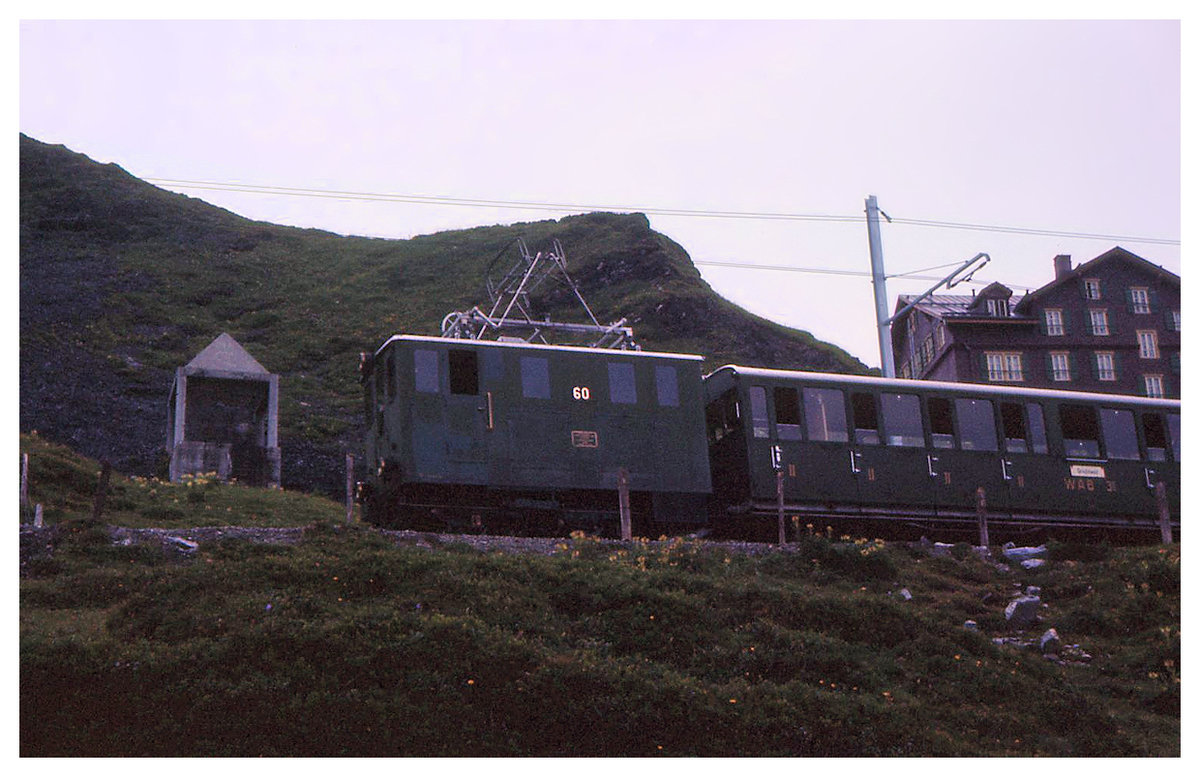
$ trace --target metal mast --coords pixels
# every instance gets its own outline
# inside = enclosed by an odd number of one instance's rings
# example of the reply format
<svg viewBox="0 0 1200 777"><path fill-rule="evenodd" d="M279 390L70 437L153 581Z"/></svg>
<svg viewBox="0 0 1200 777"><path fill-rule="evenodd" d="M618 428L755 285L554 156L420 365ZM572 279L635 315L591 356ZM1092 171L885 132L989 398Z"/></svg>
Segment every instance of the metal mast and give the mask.
<svg viewBox="0 0 1200 777"><path fill-rule="evenodd" d="M881 365L881 370L884 377L893 378L895 374L894 357L892 352L890 330L890 319L889 315L879 222L879 210L875 195L870 195L866 200L866 211L872 278L874 293Z"/></svg>

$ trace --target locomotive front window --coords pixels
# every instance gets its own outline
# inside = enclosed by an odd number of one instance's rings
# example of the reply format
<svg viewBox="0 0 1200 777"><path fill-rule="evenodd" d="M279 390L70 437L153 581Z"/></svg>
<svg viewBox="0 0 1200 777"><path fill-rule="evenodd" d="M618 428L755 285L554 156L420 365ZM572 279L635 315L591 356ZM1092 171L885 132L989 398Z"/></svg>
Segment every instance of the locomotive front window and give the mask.
<svg viewBox="0 0 1200 777"><path fill-rule="evenodd" d="M450 393L461 395L478 395L479 389L478 354L472 350L451 350L448 354Z"/></svg>
<svg viewBox="0 0 1200 777"><path fill-rule="evenodd" d="M1146 446L1148 460L1157 461L1166 461L1167 438L1166 429L1161 415L1152 413L1145 413L1142 417L1142 423Z"/></svg>
<svg viewBox="0 0 1200 777"><path fill-rule="evenodd" d="M880 398L887 444L893 446L924 447L924 436L919 399L916 395L884 393Z"/></svg>
<svg viewBox="0 0 1200 777"><path fill-rule="evenodd" d="M524 357L520 358L522 388L523 396L527 398L550 399L550 384L548 366L548 359L540 357Z"/></svg>
<svg viewBox="0 0 1200 777"><path fill-rule="evenodd" d="M426 393L436 393L440 392L438 368L438 352L431 350L418 349L413 352L414 360L414 380L416 391Z"/></svg>
<svg viewBox="0 0 1200 777"><path fill-rule="evenodd" d="M955 444L954 438L952 402L948 399L941 397L931 397L926 404L929 416L932 443L935 448L953 449Z"/></svg>
<svg viewBox="0 0 1200 777"><path fill-rule="evenodd" d="M990 400L968 399L956 399L955 404L959 419L962 450L998 451L998 444L993 405Z"/></svg>
<svg viewBox="0 0 1200 777"><path fill-rule="evenodd" d="M852 403L855 437L855 442L861 444L879 444L880 439L879 434L878 415L874 396L866 393L852 393L851 398Z"/></svg>
<svg viewBox="0 0 1200 777"><path fill-rule="evenodd" d="M1036 403L1027 403L1026 407L1028 414L1031 449L1032 453L1041 454L1049 453L1044 415L1041 405Z"/></svg>
<svg viewBox="0 0 1200 777"><path fill-rule="evenodd" d="M801 422L799 404L799 393L796 388L784 387L775 387L774 396L777 436L782 440L801 440Z"/></svg>
<svg viewBox="0 0 1200 777"><path fill-rule="evenodd" d="M768 418L765 387L753 386L749 390L749 394L751 409L753 436L757 438L765 438L769 436Z"/></svg>
<svg viewBox="0 0 1200 777"><path fill-rule="evenodd" d="M1100 416L1106 450L1108 458L1123 459L1140 459L1140 454L1133 411L1102 408L1100 412Z"/></svg>
<svg viewBox="0 0 1200 777"><path fill-rule="evenodd" d="M655 374L658 403L660 406L679 407L679 395L676 368L672 366L658 365L655 369Z"/></svg>
<svg viewBox="0 0 1200 777"><path fill-rule="evenodd" d="M629 363L609 363L608 367L610 394L610 400L615 403L626 404L637 404L637 396L634 372L634 366Z"/></svg>
<svg viewBox="0 0 1200 777"><path fill-rule="evenodd" d="M1060 424L1065 456L1076 457L1096 458L1100 457L1099 429L1094 408L1080 405L1064 405L1059 408Z"/></svg>
<svg viewBox="0 0 1200 777"><path fill-rule="evenodd" d="M1002 402L1000 408L1006 452L1015 453L1028 453L1027 432L1022 410L1022 404L1010 402Z"/></svg>
<svg viewBox="0 0 1200 777"><path fill-rule="evenodd" d="M835 389L803 388L804 409L808 439L812 441L835 442L848 442L847 422L843 391Z"/></svg>

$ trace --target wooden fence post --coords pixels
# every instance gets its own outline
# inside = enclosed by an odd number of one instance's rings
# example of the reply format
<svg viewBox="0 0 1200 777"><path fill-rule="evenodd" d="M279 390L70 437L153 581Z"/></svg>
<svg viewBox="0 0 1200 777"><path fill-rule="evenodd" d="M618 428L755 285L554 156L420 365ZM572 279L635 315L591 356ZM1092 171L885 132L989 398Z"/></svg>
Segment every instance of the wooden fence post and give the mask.
<svg viewBox="0 0 1200 777"><path fill-rule="evenodd" d="M1162 543L1168 545L1173 543L1173 534L1170 522L1170 512L1166 489L1166 485L1164 481L1160 480L1155 484L1154 490L1158 511L1160 531L1161 531Z"/></svg>
<svg viewBox="0 0 1200 777"><path fill-rule="evenodd" d="M354 506L354 490L355 485L354 472L354 456L348 453L346 456L346 523L349 524L353 522Z"/></svg>
<svg viewBox="0 0 1200 777"><path fill-rule="evenodd" d="M977 513L980 545L984 547L990 547L987 520L986 490L982 487L978 487L976 493L976 509Z"/></svg>
<svg viewBox="0 0 1200 777"><path fill-rule="evenodd" d="M111 474L111 464L107 461L103 460L94 499L92 518L95 521L100 521L102 517Z"/></svg>
<svg viewBox="0 0 1200 777"><path fill-rule="evenodd" d="M629 490L629 472L623 467L618 470L618 489L621 537L622 541L631 541L632 535Z"/></svg>
<svg viewBox="0 0 1200 777"><path fill-rule="evenodd" d="M784 477L782 469L776 469L776 476L778 536L778 541L781 546L786 544L785 517L784 512Z"/></svg>

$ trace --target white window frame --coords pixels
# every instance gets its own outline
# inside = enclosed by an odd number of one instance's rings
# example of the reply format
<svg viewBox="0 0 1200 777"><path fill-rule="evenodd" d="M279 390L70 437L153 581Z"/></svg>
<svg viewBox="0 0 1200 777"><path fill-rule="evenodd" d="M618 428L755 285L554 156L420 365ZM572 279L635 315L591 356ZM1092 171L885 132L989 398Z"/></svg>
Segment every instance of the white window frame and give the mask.
<svg viewBox="0 0 1200 777"><path fill-rule="evenodd" d="M1070 356L1069 352L1050 352L1051 370L1050 379L1055 382L1071 382L1070 361Z"/></svg>
<svg viewBox="0 0 1200 777"><path fill-rule="evenodd" d="M1089 325L1091 334L1097 336L1108 336L1110 333L1107 313L1107 309L1089 309Z"/></svg>
<svg viewBox="0 0 1200 777"><path fill-rule="evenodd" d="M1139 355L1141 359L1152 360L1160 358L1157 334L1156 330L1137 330L1137 337L1139 348Z"/></svg>
<svg viewBox="0 0 1200 777"><path fill-rule="evenodd" d="M1176 309L1171 311L1171 319L1172 331L1179 332L1181 331L1181 311Z"/></svg>
<svg viewBox="0 0 1200 777"><path fill-rule="evenodd" d="M1163 376L1154 374L1143 375L1143 385L1147 397L1161 398L1165 398L1165 386Z"/></svg>
<svg viewBox="0 0 1200 777"><path fill-rule="evenodd" d="M989 314L993 317L1009 317L1010 313L1009 308L1008 301L1004 299L994 298L987 298L986 304Z"/></svg>
<svg viewBox="0 0 1200 777"><path fill-rule="evenodd" d="M1145 287L1130 287L1130 297L1132 313L1137 314L1149 314L1152 312L1150 302L1149 289Z"/></svg>
<svg viewBox="0 0 1200 777"><path fill-rule="evenodd" d="M1116 380L1115 356L1113 352L1095 352L1095 359L1097 379L1101 381L1111 382Z"/></svg>
<svg viewBox="0 0 1200 777"><path fill-rule="evenodd" d="M1087 278L1083 280L1084 286L1084 297L1088 300L1098 300L1102 299L1101 292L1100 280L1096 278Z"/></svg>
<svg viewBox="0 0 1200 777"><path fill-rule="evenodd" d="M1063 317L1061 309L1044 309L1044 317L1046 332L1047 336L1065 336L1065 330Z"/></svg>
<svg viewBox="0 0 1200 777"><path fill-rule="evenodd" d="M985 357L989 382L1024 382L1022 358L1021 352L985 352Z"/></svg>

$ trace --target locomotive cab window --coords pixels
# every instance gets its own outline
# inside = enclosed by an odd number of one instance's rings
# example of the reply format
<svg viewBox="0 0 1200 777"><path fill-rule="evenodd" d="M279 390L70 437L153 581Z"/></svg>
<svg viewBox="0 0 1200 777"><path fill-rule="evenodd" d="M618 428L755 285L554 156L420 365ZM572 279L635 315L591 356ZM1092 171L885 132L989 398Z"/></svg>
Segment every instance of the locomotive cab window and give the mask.
<svg viewBox="0 0 1200 777"><path fill-rule="evenodd" d="M918 395L884 393L880 396L887 445L894 446L922 447L925 443Z"/></svg>
<svg viewBox="0 0 1200 777"><path fill-rule="evenodd" d="M877 445L880 441L878 415L874 395L856 392L851 395L855 438L855 443Z"/></svg>
<svg viewBox="0 0 1200 777"><path fill-rule="evenodd" d="M414 382L416 391L426 393L439 393L438 351L419 349L413 352L414 360Z"/></svg>
<svg viewBox="0 0 1200 777"><path fill-rule="evenodd" d="M655 376L658 405L666 407L679 407L679 393L676 367L658 364L655 368Z"/></svg>
<svg viewBox="0 0 1200 777"><path fill-rule="evenodd" d="M610 399L613 403L624 404L637 404L637 396L633 363L609 363L608 368L610 395Z"/></svg>
<svg viewBox="0 0 1200 777"><path fill-rule="evenodd" d="M848 430L843 391L835 389L803 388L804 413L807 424L807 436L810 441L833 442L848 442Z"/></svg>
<svg viewBox="0 0 1200 777"><path fill-rule="evenodd" d="M450 393L460 395L477 395L479 391L478 353L473 350L450 350L448 354Z"/></svg>
<svg viewBox="0 0 1200 777"><path fill-rule="evenodd" d="M550 399L550 387L548 359L540 357L522 357L520 361L521 371L522 393L525 398Z"/></svg>
<svg viewBox="0 0 1200 777"><path fill-rule="evenodd" d="M1142 417L1142 426L1146 447L1147 459L1153 461L1166 461L1166 451L1168 446L1166 428L1162 416L1154 413L1145 413Z"/></svg>
<svg viewBox="0 0 1200 777"><path fill-rule="evenodd" d="M799 403L799 393L797 389L789 387L775 387L774 396L777 436L782 440L801 440L801 421Z"/></svg>
<svg viewBox="0 0 1200 777"><path fill-rule="evenodd" d="M1133 412L1128 410L1101 408L1100 417L1107 458L1134 460L1139 459L1140 454Z"/></svg>
<svg viewBox="0 0 1200 777"><path fill-rule="evenodd" d="M931 397L926 404L929 417L932 444L934 448L953 449L955 445L953 423L953 406L950 399L939 397Z"/></svg>
<svg viewBox="0 0 1200 777"><path fill-rule="evenodd" d="M963 450L998 451L998 444L993 405L992 401L977 399L956 399L955 404L959 420L961 444Z"/></svg>
<svg viewBox="0 0 1200 777"><path fill-rule="evenodd" d="M1070 457L1100 458L1099 428L1094 408L1081 405L1062 405L1059 409L1060 424L1065 456Z"/></svg>

